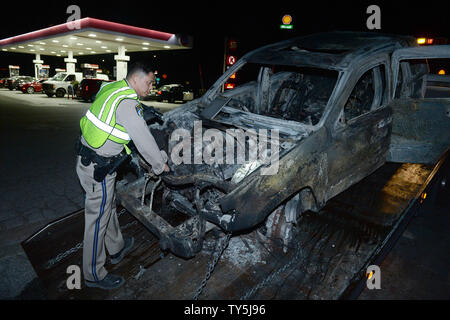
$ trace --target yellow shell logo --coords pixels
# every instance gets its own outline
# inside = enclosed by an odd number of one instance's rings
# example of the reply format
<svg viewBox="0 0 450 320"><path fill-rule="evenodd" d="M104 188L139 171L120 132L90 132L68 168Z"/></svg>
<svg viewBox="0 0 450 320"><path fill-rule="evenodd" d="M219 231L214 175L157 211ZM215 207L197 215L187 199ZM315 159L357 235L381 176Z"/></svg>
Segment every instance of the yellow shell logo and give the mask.
<svg viewBox="0 0 450 320"><path fill-rule="evenodd" d="M292 17L289 15L284 15L282 19L282 23L285 25L287 25L291 23L292 21Z"/></svg>

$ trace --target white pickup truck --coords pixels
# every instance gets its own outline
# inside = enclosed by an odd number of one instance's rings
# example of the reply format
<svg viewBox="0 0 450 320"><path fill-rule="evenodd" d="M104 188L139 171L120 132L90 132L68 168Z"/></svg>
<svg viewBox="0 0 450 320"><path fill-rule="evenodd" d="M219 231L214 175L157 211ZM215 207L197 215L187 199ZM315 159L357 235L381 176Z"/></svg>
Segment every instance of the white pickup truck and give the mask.
<svg viewBox="0 0 450 320"><path fill-rule="evenodd" d="M52 97L56 94L57 97L63 97L68 92L68 88L70 84L74 81L81 82L82 78L82 73L76 72L71 74L64 72L59 72L52 78L44 82L43 83L43 91L48 97Z"/></svg>

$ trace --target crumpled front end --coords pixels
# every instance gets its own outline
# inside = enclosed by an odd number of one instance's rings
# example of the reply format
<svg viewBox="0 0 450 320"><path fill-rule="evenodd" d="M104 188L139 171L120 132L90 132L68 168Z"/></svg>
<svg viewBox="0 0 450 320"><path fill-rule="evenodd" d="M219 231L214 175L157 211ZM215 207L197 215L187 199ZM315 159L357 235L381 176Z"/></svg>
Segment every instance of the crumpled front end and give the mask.
<svg viewBox="0 0 450 320"><path fill-rule="evenodd" d="M198 105L194 101L164 114L164 125L154 124L149 126L159 146L168 153L170 172L150 179L137 158L133 159L136 171L134 175L129 175L118 183L117 189L121 204L147 225L151 231L159 237L161 246L183 257L191 257L201 249L201 243L204 233L214 228L219 228L226 232L235 232L253 227L268 215L265 211L258 213L256 219L247 216L255 214L254 210L238 212L229 206L230 200L223 200L237 188L245 186L253 191L250 201L264 202L268 200L263 189L253 186L260 176L269 176L278 174L279 160L295 147L308 134L304 132L295 138L267 127L263 130L241 126L237 128L232 125L201 119ZM233 195L234 203L245 202L246 194L241 197ZM172 224L167 221L176 216L180 219ZM152 203L151 212L148 206Z"/></svg>

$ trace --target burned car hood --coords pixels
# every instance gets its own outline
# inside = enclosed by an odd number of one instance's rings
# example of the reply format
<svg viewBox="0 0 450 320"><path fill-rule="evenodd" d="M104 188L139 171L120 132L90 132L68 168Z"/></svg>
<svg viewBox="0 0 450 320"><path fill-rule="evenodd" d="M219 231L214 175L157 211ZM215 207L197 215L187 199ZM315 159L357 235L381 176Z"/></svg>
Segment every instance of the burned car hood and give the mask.
<svg viewBox="0 0 450 320"><path fill-rule="evenodd" d="M184 175L188 173L207 173L235 183L240 181L258 168L270 165L270 159L281 158L312 133L312 130L296 122L259 115L228 107L223 107L220 115L212 119L206 119L201 115L207 107L202 107L198 99L165 113L163 125L154 124L148 127L153 131L162 131L166 141L166 151L169 157L169 163L174 175ZM260 152L267 150L267 158L262 160ZM211 148L215 149L210 160L207 156L208 152L212 152ZM190 150L190 156L184 154ZM244 158L239 152L245 152ZM252 148L255 149L252 155Z"/></svg>

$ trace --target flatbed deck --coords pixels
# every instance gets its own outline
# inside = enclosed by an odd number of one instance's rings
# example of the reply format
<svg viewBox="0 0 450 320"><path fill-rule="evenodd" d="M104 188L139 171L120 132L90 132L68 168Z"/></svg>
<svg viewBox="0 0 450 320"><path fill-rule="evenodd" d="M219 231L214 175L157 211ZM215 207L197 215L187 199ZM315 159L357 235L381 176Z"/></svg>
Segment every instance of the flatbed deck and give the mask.
<svg viewBox="0 0 450 320"><path fill-rule="evenodd" d="M431 187L433 179L445 161L446 156L434 166L388 163L360 182L329 201L319 213L307 212L300 217L291 246L285 254L278 240L263 241L257 230L233 236L214 270L199 299L356 299L365 285L365 272L368 265L379 264L398 238L422 202L421 195ZM111 291L88 288L82 283L82 288L70 290L66 288L67 270L68 265L81 265L83 229L83 209L50 224L24 241L22 245L29 259L46 290L48 299L192 299L205 276L209 260L215 246L217 234L212 232L207 234L202 251L193 258L186 260L170 254L163 255L159 249L158 240L131 214L119 206L119 220L124 234L133 235L137 241L133 250L122 262L114 266L106 264L107 271L121 273L128 281L121 288Z"/></svg>

